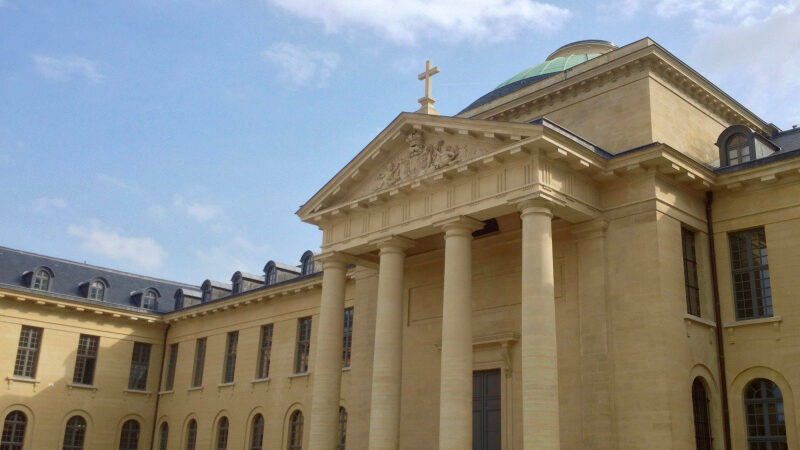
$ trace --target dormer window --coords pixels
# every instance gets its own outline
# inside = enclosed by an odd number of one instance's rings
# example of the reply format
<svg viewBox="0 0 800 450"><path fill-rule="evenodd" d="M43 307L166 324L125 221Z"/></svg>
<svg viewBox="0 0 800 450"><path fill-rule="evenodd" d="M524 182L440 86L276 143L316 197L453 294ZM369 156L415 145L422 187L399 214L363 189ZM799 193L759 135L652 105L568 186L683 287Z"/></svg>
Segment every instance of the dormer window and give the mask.
<svg viewBox="0 0 800 450"><path fill-rule="evenodd" d="M306 251L301 258L301 275L307 275L311 274L315 272L315 263L312 251Z"/></svg>
<svg viewBox="0 0 800 450"><path fill-rule="evenodd" d="M232 293L235 295L243 292L243 280L241 274L237 273L234 277L232 281L233 281L232 288Z"/></svg>
<svg viewBox="0 0 800 450"><path fill-rule="evenodd" d="M206 303L211 301L212 292L210 283L206 281L203 285L202 288L202 303Z"/></svg>
<svg viewBox="0 0 800 450"><path fill-rule="evenodd" d="M33 271L29 286L33 289L45 291L49 291L51 280L53 277L52 271L46 267L38 267Z"/></svg>
<svg viewBox="0 0 800 450"><path fill-rule="evenodd" d="M107 287L103 281L99 279L94 279L96 280L91 281L89 285L88 295L87 297L94 300L103 301L104 299Z"/></svg>
<svg viewBox="0 0 800 450"><path fill-rule="evenodd" d="M266 277L266 284L269 285L273 285L277 283L277 268L274 264L266 266L268 267L265 273Z"/></svg>
<svg viewBox="0 0 800 450"><path fill-rule="evenodd" d="M742 133L736 133L727 139L725 149L727 156L728 164L733 165L749 161L750 159L750 151L747 137Z"/></svg>
<svg viewBox="0 0 800 450"><path fill-rule="evenodd" d="M156 309L157 305L157 296L154 290L148 290L143 294L142 300L141 307L148 309Z"/></svg>

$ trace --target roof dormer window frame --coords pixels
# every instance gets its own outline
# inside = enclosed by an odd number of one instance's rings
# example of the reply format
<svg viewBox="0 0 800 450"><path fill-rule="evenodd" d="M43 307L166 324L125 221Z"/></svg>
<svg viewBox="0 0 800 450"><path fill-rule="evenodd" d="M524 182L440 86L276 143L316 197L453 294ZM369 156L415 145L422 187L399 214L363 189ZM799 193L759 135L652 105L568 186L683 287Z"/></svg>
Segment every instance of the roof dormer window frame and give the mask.
<svg viewBox="0 0 800 450"><path fill-rule="evenodd" d="M767 148L774 152L780 150L777 146L745 125L737 124L728 127L720 134L716 143L719 150L719 155L720 167L735 166L744 163L752 161L765 156L764 152Z"/></svg>
<svg viewBox="0 0 800 450"><path fill-rule="evenodd" d="M273 285L277 283L277 267L274 261L269 261L265 267L264 274L265 272L265 284L269 286L269 285Z"/></svg>
<svg viewBox="0 0 800 450"><path fill-rule="evenodd" d="M142 295L140 307L153 310L157 309L158 305L158 299L160 298L160 294L157 289L153 288L147 288Z"/></svg>
<svg viewBox="0 0 800 450"><path fill-rule="evenodd" d="M314 254L309 250L304 252L301 258L301 276L304 276L312 274L315 272L315 265Z"/></svg>
<svg viewBox="0 0 800 450"><path fill-rule="evenodd" d="M86 291L86 298L92 300L101 301L105 301L106 294L109 287L109 283L105 279L101 277L96 277L87 282Z"/></svg>
<svg viewBox="0 0 800 450"><path fill-rule="evenodd" d="M27 284L29 288L44 291L46 292L50 290L54 276L53 270L46 266L38 266L29 274L30 278Z"/></svg>

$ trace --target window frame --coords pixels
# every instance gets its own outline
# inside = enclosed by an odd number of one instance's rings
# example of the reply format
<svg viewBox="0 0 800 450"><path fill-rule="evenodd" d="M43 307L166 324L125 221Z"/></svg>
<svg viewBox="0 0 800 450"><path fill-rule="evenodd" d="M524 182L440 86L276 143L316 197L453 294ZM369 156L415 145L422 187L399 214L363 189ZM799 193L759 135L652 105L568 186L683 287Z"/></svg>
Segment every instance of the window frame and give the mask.
<svg viewBox="0 0 800 450"><path fill-rule="evenodd" d="M701 381L700 377L696 377L692 385L692 402L695 444L697 450L711 450L713 447L713 438L711 424L710 410L709 405L710 401L705 384Z"/></svg>
<svg viewBox="0 0 800 450"><path fill-rule="evenodd" d="M304 426L304 417L302 411L298 409L293 412L290 416L288 437L287 442L287 450L302 450Z"/></svg>
<svg viewBox="0 0 800 450"><path fill-rule="evenodd" d="M134 342L132 354L128 386L128 390L146 391L149 372L150 358L152 349L152 345L148 343L138 342Z"/></svg>
<svg viewBox="0 0 800 450"><path fill-rule="evenodd" d="M350 368L351 366L352 347L354 307L344 308L344 319L343 342L343 348L342 352L343 360L343 368Z"/></svg>
<svg viewBox="0 0 800 450"><path fill-rule="evenodd" d="M768 258L766 234L764 227L757 227L728 233L729 253L731 264L731 277L735 316L737 321L773 317L774 312L773 308ZM764 246L756 248L760 251L759 259L762 263L758 265L754 264L753 248L754 236ZM737 267L737 260L734 251L745 255L746 265L742 267ZM737 284L749 286L746 290L742 289L737 290ZM740 236L744 239L743 248L739 249ZM745 294L750 294L748 299Z"/></svg>
<svg viewBox="0 0 800 450"><path fill-rule="evenodd" d="M257 380L269 378L271 358L271 351L274 329L273 324L262 325L261 329L259 350L256 371L256 378Z"/></svg>
<svg viewBox="0 0 800 450"><path fill-rule="evenodd" d="M308 373L309 366L312 325L312 316L298 318L297 334L295 355L294 374L304 374Z"/></svg>
<svg viewBox="0 0 800 450"><path fill-rule="evenodd" d="M346 431L347 427L348 415L347 411L344 407L340 406L339 410L338 431L338 437L337 450L345 450L346 446Z"/></svg>
<svg viewBox="0 0 800 450"><path fill-rule="evenodd" d="M233 383L235 378L236 359L239 331L235 331L227 332L226 348L223 365L223 375L222 384L228 384Z"/></svg>
<svg viewBox="0 0 800 450"><path fill-rule="evenodd" d="M257 413L253 418L251 422L251 429L250 450L263 450L263 441L265 426L264 417L261 413Z"/></svg>
<svg viewBox="0 0 800 450"><path fill-rule="evenodd" d="M771 380L763 378L757 378L750 381L744 388L743 395L745 420L747 441L749 445L756 444L766 444L768 449L777 450L788 447L786 428L786 412L780 387ZM760 425L766 434L760 435L752 435L753 427L759 427L759 423L751 423L751 417L760 415ZM751 388L758 382L758 398L751 398ZM771 406L774 406L775 416L778 422L773 425L770 415ZM783 427L783 434L772 434L774 425L779 430ZM770 390L772 394L778 393L777 397L769 397ZM780 417L783 417L783 424L779 423ZM787 447L783 447L779 444L785 444Z"/></svg>
<svg viewBox="0 0 800 450"><path fill-rule="evenodd" d="M218 420L216 430L216 450L227 450L228 444L228 440L230 425L229 419L225 415Z"/></svg>
<svg viewBox="0 0 800 450"><path fill-rule="evenodd" d="M49 292L51 286L52 280L54 276L52 272L49 268L40 266L33 270L30 286L31 289L40 290L40 291ZM43 274L46 278L39 277ZM44 287L41 286L45 283Z"/></svg>
<svg viewBox="0 0 800 450"><path fill-rule="evenodd" d="M197 338L196 340L194 361L193 366L191 388L197 388L202 387L203 383L204 369L205 355L207 347L207 337Z"/></svg>
<svg viewBox="0 0 800 450"><path fill-rule="evenodd" d="M198 425L196 419L192 418L188 423L186 429L186 433L185 450L196 450L197 435Z"/></svg>
<svg viewBox="0 0 800 450"><path fill-rule="evenodd" d="M20 335L14 367L14 376L23 378L36 379L38 365L38 361L41 351L41 346L43 335L43 328L21 325ZM30 344L33 339L34 344Z"/></svg>
<svg viewBox="0 0 800 450"><path fill-rule="evenodd" d="M167 421L161 423L159 430L159 450L168 450L169 430L169 425Z"/></svg>
<svg viewBox="0 0 800 450"><path fill-rule="evenodd" d="M67 422L65 426L64 436L62 450L83 450L85 445L85 439L88 426L86 419L80 415L73 415ZM83 423L73 423L73 421Z"/></svg>
<svg viewBox="0 0 800 450"><path fill-rule="evenodd" d="M697 268L698 264L696 246L696 233L684 227L681 228L682 251L684 274L685 291L687 308L687 314L693 315L697 317L702 317L700 298L700 283Z"/></svg>
<svg viewBox="0 0 800 450"><path fill-rule="evenodd" d="M5 417L2 431L0 435L0 448L11 450L22 450L25 443L25 437L27 430L27 426L29 421L27 416L22 410L11 410ZM9 441L5 438L11 438Z"/></svg>
<svg viewBox="0 0 800 450"><path fill-rule="evenodd" d="M87 299L98 301L105 301L105 297L108 289L108 283L101 278L94 278L88 283L87 290ZM99 288L96 286L100 286Z"/></svg>
<svg viewBox="0 0 800 450"><path fill-rule="evenodd" d="M141 307L147 309L156 310L158 305L158 299L159 297L155 290L151 289L147 289L142 296Z"/></svg>
<svg viewBox="0 0 800 450"><path fill-rule="evenodd" d="M141 425L136 419L130 419L125 421L121 429L120 433L119 450L138 450L141 431Z"/></svg>
<svg viewBox="0 0 800 450"><path fill-rule="evenodd" d="M94 379L96 374L97 362L99 355L100 337L86 334L80 334L75 363L73 378L73 384L89 386L94 386Z"/></svg>
<svg viewBox="0 0 800 450"><path fill-rule="evenodd" d="M177 362L179 347L179 343L173 343L169 345L168 365L165 368L166 372L164 390L167 391L172 391L174 388L174 384Z"/></svg>

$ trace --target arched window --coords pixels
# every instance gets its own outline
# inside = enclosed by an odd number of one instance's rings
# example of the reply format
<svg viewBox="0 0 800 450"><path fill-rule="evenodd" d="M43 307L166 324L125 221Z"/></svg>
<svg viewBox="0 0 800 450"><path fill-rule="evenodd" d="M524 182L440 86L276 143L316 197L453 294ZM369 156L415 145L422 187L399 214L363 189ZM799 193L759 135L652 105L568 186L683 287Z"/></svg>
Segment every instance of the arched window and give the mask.
<svg viewBox="0 0 800 450"><path fill-rule="evenodd" d="M347 420L348 414L345 408L341 407L339 409L339 429L338 450L344 450L346 442L346 434Z"/></svg>
<svg viewBox="0 0 800 450"><path fill-rule="evenodd" d="M31 287L38 290L47 291L49 290L51 275L47 269L41 268L36 270Z"/></svg>
<svg viewBox="0 0 800 450"><path fill-rule="evenodd" d="M301 258L301 265L302 263L301 271L301 275L307 275L311 274L315 272L315 267L314 256L311 251L306 251Z"/></svg>
<svg viewBox="0 0 800 450"><path fill-rule="evenodd" d="M290 423L288 445L288 450L302 450L303 428L303 415L301 411L297 410L290 416Z"/></svg>
<svg viewBox="0 0 800 450"><path fill-rule="evenodd" d="M229 426L229 422L227 417L222 417L218 423L217 442L217 450L227 450L227 446Z"/></svg>
<svg viewBox="0 0 800 450"><path fill-rule="evenodd" d="M747 135L740 133L736 133L729 137L726 142L725 147L728 163L728 165L733 165L745 162L750 160L750 152Z"/></svg>
<svg viewBox="0 0 800 450"><path fill-rule="evenodd" d="M138 445L140 430L140 426L137 420L129 420L124 423L121 432L119 450L138 450Z"/></svg>
<svg viewBox="0 0 800 450"><path fill-rule="evenodd" d="M69 419L66 425L63 446L63 450L83 450L87 425L84 418L76 415Z"/></svg>
<svg viewBox="0 0 800 450"><path fill-rule="evenodd" d="M781 391L775 383L766 379L755 379L745 388L745 409L747 424L747 432L750 449L777 450L788 450L785 425L785 416Z"/></svg>
<svg viewBox="0 0 800 450"><path fill-rule="evenodd" d="M142 298L142 303L140 307L150 309L156 309L157 305L157 297L156 292L149 288L144 294Z"/></svg>
<svg viewBox="0 0 800 450"><path fill-rule="evenodd" d="M266 271L266 275L265 280L267 285L273 285L277 283L277 267L273 264L268 264Z"/></svg>
<svg viewBox="0 0 800 450"><path fill-rule="evenodd" d="M711 450L712 446L712 442L708 404L708 400L705 388L700 378L696 378L692 386L692 396L694 417L696 446L697 450Z"/></svg>
<svg viewBox="0 0 800 450"><path fill-rule="evenodd" d="M189 423L187 428L186 443L186 450L195 450L196 446L197 427L197 423L195 419L191 419Z"/></svg>
<svg viewBox="0 0 800 450"><path fill-rule="evenodd" d="M257 413L252 422L252 434L250 450L262 450L263 448L264 421L263 415Z"/></svg>
<svg viewBox="0 0 800 450"><path fill-rule="evenodd" d="M27 417L23 412L16 410L8 414L5 419L2 434L2 438L0 441L0 449L5 450L22 450L23 446L27 422Z"/></svg>
<svg viewBox="0 0 800 450"><path fill-rule="evenodd" d="M159 450L167 450L168 448L169 427L167 422L163 422L160 428L159 437Z"/></svg>
<svg viewBox="0 0 800 450"><path fill-rule="evenodd" d="M90 282L88 293L88 298L101 301L104 300L105 293L107 286L102 280L96 279Z"/></svg>

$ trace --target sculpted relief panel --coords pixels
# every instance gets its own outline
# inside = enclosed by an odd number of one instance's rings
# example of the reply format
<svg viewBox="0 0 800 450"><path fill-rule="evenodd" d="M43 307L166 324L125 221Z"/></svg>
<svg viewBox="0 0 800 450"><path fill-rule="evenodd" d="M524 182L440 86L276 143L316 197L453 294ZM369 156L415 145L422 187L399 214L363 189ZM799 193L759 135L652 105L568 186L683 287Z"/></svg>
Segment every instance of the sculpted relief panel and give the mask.
<svg viewBox="0 0 800 450"><path fill-rule="evenodd" d="M405 138L406 149L391 159L384 169L378 172L359 193L363 195L370 191L377 191L389 188L395 185L474 158L479 155L487 153L485 149L477 149L464 143L447 142L443 139L426 141L425 134L420 130L412 130Z"/></svg>

